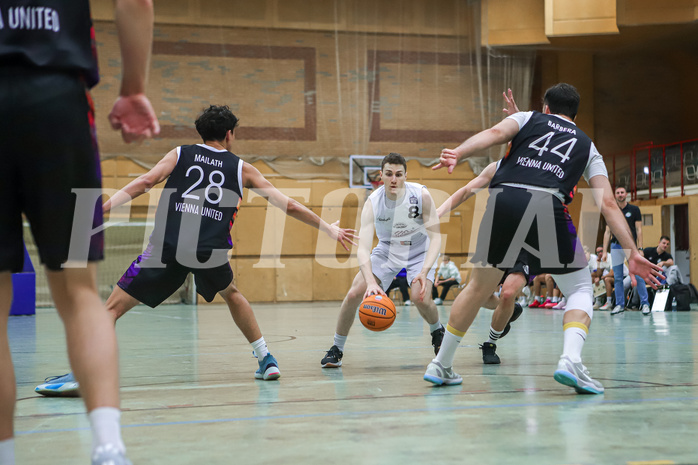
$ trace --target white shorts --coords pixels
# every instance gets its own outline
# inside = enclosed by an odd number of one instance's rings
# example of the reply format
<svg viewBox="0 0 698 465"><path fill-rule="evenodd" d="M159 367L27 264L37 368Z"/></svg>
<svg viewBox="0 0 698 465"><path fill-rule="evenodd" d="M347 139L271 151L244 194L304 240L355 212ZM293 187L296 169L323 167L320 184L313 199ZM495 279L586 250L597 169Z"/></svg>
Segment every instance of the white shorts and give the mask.
<svg viewBox="0 0 698 465"><path fill-rule="evenodd" d="M415 278L422 270L426 256L427 248L427 244L422 247L417 247L413 250L400 247L398 254L387 244L381 242L374 248L371 254L372 273L379 279L381 287L385 291L402 268L405 268L407 272L407 280L410 285ZM436 259L434 264L427 275L427 278L433 283L437 266ZM401 255L402 259L398 259L395 255Z"/></svg>

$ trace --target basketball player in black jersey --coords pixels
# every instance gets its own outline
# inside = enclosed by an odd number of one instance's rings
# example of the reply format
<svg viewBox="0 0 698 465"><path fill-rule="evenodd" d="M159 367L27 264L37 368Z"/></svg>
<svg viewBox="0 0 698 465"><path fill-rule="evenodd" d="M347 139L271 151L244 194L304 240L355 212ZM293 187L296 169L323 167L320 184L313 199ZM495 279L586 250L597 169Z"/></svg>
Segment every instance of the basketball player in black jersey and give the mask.
<svg viewBox="0 0 698 465"><path fill-rule="evenodd" d="M146 250L136 259L118 282L107 302L107 309L115 321L140 302L154 308L177 290L184 282L189 273L194 274L197 292L209 302L219 293L225 301L236 324L250 343L259 361L259 367L255 374L256 379L273 380L280 378L278 363L268 351L250 304L233 283L233 273L226 253L233 247L230 232L245 188L253 189L286 214L320 230L339 242L348 252L355 230L338 228L337 223L329 225L309 209L281 193L254 167L230 152L238 119L227 106L209 106L196 120L196 128L203 140L202 144L181 146L172 150L152 169L113 195L103 206L105 212L134 199L166 179L166 184L157 209L154 229Z"/></svg>
<svg viewBox="0 0 698 465"><path fill-rule="evenodd" d="M653 285L659 284L656 276L662 271L643 258L633 246L633 238L614 199L603 160L592 142L574 123L579 103L579 95L573 86L561 83L546 90L543 112L520 112L508 117L494 127L476 134L455 149L444 149L434 170L445 166L451 174L459 160L496 145L512 142L512 147L490 182L490 195L485 216L481 225L473 263L481 265L474 268L467 286L454 301L441 350L427 368L424 379L435 384L461 384L462 378L451 370L455 352L463 336L472 323L479 309L492 293L506 270L520 263L529 268L529 273L551 272L568 301L563 320L564 346L554 377L560 383L574 387L578 393L602 394L604 390L602 384L591 378L581 360L581 353L592 317L592 288L586 260L571 220L563 205L571 200L573 189L583 174L587 178L606 221L623 246L631 251L628 259L632 274L640 275Z"/></svg>
<svg viewBox="0 0 698 465"><path fill-rule="evenodd" d="M0 209L0 428L0 464L14 465L13 425L12 420L16 395L7 334L7 322L12 296L11 272L21 271L24 259L22 212L29 221L56 307L65 327L70 363L80 384L92 429L92 464L129 465L120 433L118 359L115 332L96 288L96 261L102 260L102 235L96 235L88 245L89 252L85 266L66 268L71 238L83 233L72 226L80 213L89 215L86 224L90 227L102 225L102 212L98 206L95 211L75 212L75 196L70 190L78 188L101 189L100 160L95 137L94 114L89 91L99 80L89 0L53 0L46 2L21 0L0 2L0 139L0 196L4 205ZM151 0L115 0L115 15L122 56L122 78L120 95L110 115L111 126L121 130L125 142L140 140L160 131L151 105L144 93L152 39L153 13Z"/></svg>

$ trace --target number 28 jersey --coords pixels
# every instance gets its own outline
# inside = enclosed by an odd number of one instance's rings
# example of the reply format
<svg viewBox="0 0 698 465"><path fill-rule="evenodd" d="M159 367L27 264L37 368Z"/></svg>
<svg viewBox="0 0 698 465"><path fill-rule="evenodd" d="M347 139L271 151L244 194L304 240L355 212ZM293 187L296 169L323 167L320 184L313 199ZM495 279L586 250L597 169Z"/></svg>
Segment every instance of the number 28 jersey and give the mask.
<svg viewBox="0 0 698 465"><path fill-rule="evenodd" d="M181 244L197 244L197 253L207 253L215 249L231 249L233 245L230 232L242 198L242 174L243 160L226 150L218 150L203 144L178 146L178 162L169 177L158 206L153 234L153 242L157 243L156 238L164 238L162 258L164 262L170 261L176 257L177 247ZM164 234L160 228L164 226Z"/></svg>
<svg viewBox="0 0 698 465"><path fill-rule="evenodd" d="M565 204L571 203L574 193L574 189L583 174L587 180L596 175L608 175L602 158L590 138L585 134L572 122L559 116L532 112L520 112L508 117L518 122L520 130L513 139L511 149L506 157L500 161L489 187L500 185L512 185L516 187L534 186L549 190Z"/></svg>

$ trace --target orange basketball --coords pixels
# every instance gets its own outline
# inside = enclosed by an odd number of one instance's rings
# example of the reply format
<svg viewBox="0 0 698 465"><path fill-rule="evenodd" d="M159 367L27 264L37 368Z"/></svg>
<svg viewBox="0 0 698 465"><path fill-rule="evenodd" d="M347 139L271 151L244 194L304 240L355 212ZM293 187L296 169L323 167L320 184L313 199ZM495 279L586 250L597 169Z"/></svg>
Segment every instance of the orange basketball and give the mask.
<svg viewBox="0 0 698 465"><path fill-rule="evenodd" d="M362 324L368 329L372 331L383 331L389 328L395 320L396 312L394 304L388 297L381 295L371 295L362 302L359 308L359 317Z"/></svg>

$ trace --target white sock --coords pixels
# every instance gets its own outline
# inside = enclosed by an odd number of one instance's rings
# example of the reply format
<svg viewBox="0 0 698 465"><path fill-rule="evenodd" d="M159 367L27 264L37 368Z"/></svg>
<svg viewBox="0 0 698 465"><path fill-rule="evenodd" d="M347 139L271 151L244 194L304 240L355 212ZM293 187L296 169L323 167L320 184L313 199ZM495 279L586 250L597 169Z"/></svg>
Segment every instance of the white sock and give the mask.
<svg viewBox="0 0 698 465"><path fill-rule="evenodd" d="M581 362L581 354L588 332L588 328L581 323L575 322L568 323L563 326L563 335L564 339L563 350L563 356L567 356L573 363Z"/></svg>
<svg viewBox="0 0 698 465"><path fill-rule="evenodd" d="M100 407L94 409L88 413L89 420L91 425L93 439L92 444L93 452L100 445L110 444L123 452L125 451L125 447L121 437L120 424L120 410L112 407Z"/></svg>
<svg viewBox="0 0 698 465"><path fill-rule="evenodd" d="M261 338L251 343L253 349L255 354L260 361L269 353L266 343L263 336Z"/></svg>
<svg viewBox="0 0 698 465"><path fill-rule="evenodd" d="M15 465L14 442L14 438L10 438L5 440L0 441L0 464L5 465Z"/></svg>
<svg viewBox="0 0 698 465"><path fill-rule="evenodd" d="M334 345L338 347L340 351L344 352L344 347L348 336L342 336L336 333L335 332L333 344Z"/></svg>
<svg viewBox="0 0 698 465"><path fill-rule="evenodd" d="M554 303L558 303L559 301L559 297L552 297L551 302Z"/></svg>
<svg viewBox="0 0 698 465"><path fill-rule="evenodd" d="M536 299L539 303L544 303L545 301L545 297L543 296L537 296Z"/></svg>
<svg viewBox="0 0 698 465"><path fill-rule="evenodd" d="M437 320L437 322L433 324L429 324L429 329L430 333L432 333L437 330L443 328L443 326L440 321Z"/></svg>
<svg viewBox="0 0 698 465"><path fill-rule="evenodd" d="M439 362L446 368L452 367L455 353L465 333L457 330L447 325L441 347L437 355L434 360Z"/></svg>
<svg viewBox="0 0 698 465"><path fill-rule="evenodd" d="M503 331L496 331L491 325L489 334L489 338L487 342L495 344L498 339L500 338Z"/></svg>

